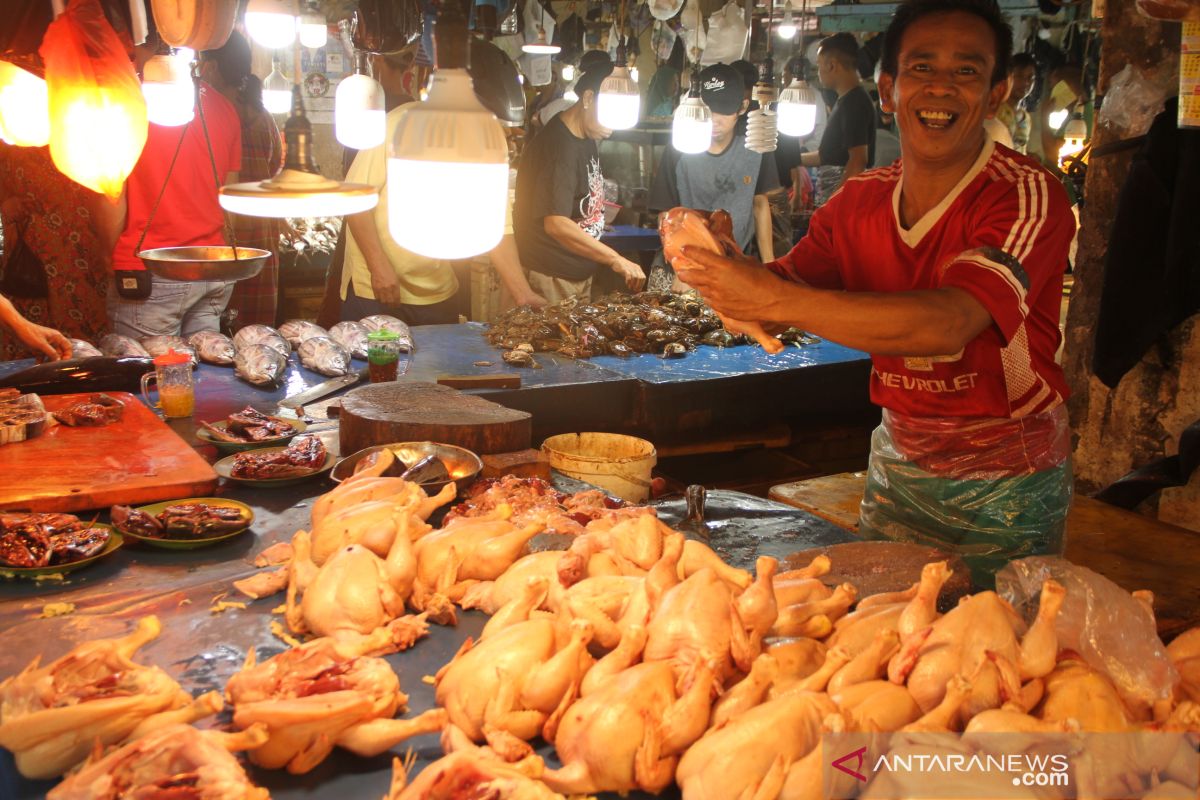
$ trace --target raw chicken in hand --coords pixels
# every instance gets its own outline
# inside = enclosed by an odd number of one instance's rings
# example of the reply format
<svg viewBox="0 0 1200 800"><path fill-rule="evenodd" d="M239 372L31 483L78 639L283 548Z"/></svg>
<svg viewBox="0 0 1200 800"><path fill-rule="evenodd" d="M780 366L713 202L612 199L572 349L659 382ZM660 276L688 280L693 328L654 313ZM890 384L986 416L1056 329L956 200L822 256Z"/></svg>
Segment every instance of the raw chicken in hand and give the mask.
<svg viewBox="0 0 1200 800"><path fill-rule="evenodd" d="M659 228L665 257L673 267L678 259L687 260L682 251L685 246L694 246L728 257L738 257L744 255L733 237L732 219L728 212L721 210L706 212L695 209L677 207L665 213L660 220ZM781 352L785 347L780 340L770 335L756 322L744 322L722 318L728 328L737 332L742 332L754 339L770 354Z"/></svg>
<svg viewBox="0 0 1200 800"><path fill-rule="evenodd" d="M352 645L338 643L328 638L320 638L257 663L252 649L242 669L226 685L226 696L234 707L234 724L243 729L265 724L269 739L249 755L252 762L271 769L285 767L293 774L303 774L319 764L337 745L365 757L377 755L409 737L441 730L447 720L444 710L432 709L411 720L392 720L393 715L407 704L407 696L401 692L399 679L386 660L358 655Z"/></svg>
<svg viewBox="0 0 1200 800"><path fill-rule="evenodd" d="M198 798L205 800L270 800L268 790L253 785L231 751L252 750L267 740L267 733L261 725L235 733L224 733L214 730L201 731L188 725L174 724L154 731L102 756L96 754L83 767L47 793L47 800L124 800L128 798Z"/></svg>
<svg viewBox="0 0 1200 800"><path fill-rule="evenodd" d="M20 673L0 683L0 746L13 752L18 770L28 778L43 779L60 775L89 756L95 741L107 746L173 723L186 723L220 711L223 705L219 694L213 691L195 700L161 669L132 662L135 652L157 636L162 628L156 616L142 617L134 631L124 637L83 643L52 663L40 668L38 658Z"/></svg>

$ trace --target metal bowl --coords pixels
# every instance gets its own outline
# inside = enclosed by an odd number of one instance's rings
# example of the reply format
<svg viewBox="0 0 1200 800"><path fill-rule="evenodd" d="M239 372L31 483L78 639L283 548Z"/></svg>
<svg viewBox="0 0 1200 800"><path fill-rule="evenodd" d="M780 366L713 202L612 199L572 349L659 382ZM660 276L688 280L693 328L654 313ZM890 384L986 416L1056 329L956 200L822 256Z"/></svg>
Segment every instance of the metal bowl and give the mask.
<svg viewBox="0 0 1200 800"><path fill-rule="evenodd" d="M452 445L430 442L400 442L368 447L341 459L335 466L330 475L332 480L339 483L352 475L358 462L366 456L384 449L390 449L399 461L395 468L402 469L401 465L410 466L428 455L433 455L442 460L460 493L476 479L483 467L482 461L474 452ZM423 490L430 495L436 494L447 484L446 480L420 484Z"/></svg>
<svg viewBox="0 0 1200 800"><path fill-rule="evenodd" d="M235 260L233 247L226 246L192 246L153 249L139 252L138 256L155 276L178 281L206 281L210 280L237 281L256 276L272 254L268 251L256 248L238 247Z"/></svg>

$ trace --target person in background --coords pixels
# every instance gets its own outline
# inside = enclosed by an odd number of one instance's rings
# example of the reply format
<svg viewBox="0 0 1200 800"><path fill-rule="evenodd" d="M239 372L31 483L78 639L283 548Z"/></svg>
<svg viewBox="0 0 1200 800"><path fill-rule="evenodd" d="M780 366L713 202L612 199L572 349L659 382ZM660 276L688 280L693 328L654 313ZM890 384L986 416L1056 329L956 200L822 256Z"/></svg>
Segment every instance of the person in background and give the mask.
<svg viewBox="0 0 1200 800"><path fill-rule="evenodd" d="M110 330L105 298L109 290L109 257L120 211L102 195L92 192L56 170L47 148L19 147L0 142L0 215L3 219L3 250L7 259L14 259L14 251L23 244L30 267L38 269L45 284L45 292L26 297L11 297L15 312L32 321L61 331L67 336L95 343ZM0 335L0 361L30 356L25 338Z"/></svg>
<svg viewBox="0 0 1200 800"><path fill-rule="evenodd" d="M1039 103L1040 131L1043 164L1053 170L1057 170L1058 153L1063 143L1063 130L1080 104L1083 97L1083 88L1080 78L1081 68L1079 64L1065 64L1052 71L1045 83L1049 90L1048 98L1043 92L1043 100ZM1055 114L1062 116L1062 121L1057 125L1051 124L1051 119Z"/></svg>
<svg viewBox="0 0 1200 800"><path fill-rule="evenodd" d="M199 81L199 106L191 123L173 128L150 124L146 144L119 201L124 220L112 251L113 286L108 293L108 309L114 332L137 339L158 335L181 335L186 337L200 330L219 330L219 319L233 291L234 281L176 281L149 275L136 252L163 247L228 245L225 215L218 202L219 185L238 181L242 158L241 123L235 105L205 80ZM216 71L215 63L201 52L201 62L209 62L209 75Z"/></svg>
<svg viewBox="0 0 1200 800"><path fill-rule="evenodd" d="M1011 62L1010 77L1010 95L997 111L996 118L1006 126L1014 149L1023 154L1027 153L1032 120L1025 104L1036 80L1036 61L1031 54L1022 52L1014 55Z"/></svg>
<svg viewBox="0 0 1200 800"><path fill-rule="evenodd" d="M529 270L528 281L533 290L552 304L573 296L590 297L592 277L603 266L619 274L631 290L639 290L646 280L641 266L599 241L604 229L604 190L597 143L612 133L598 121L597 94L601 83L614 69L605 53L590 50L581 61L575 91L579 99L575 104L553 117L526 145L518 171L512 222L521 263ZM590 56L592 51L604 58Z"/></svg>
<svg viewBox="0 0 1200 800"><path fill-rule="evenodd" d="M736 126L747 105L740 75L731 65L717 64L705 68L700 74L702 99L711 111L713 124L711 143L706 153L682 154L669 145L665 150L651 188L648 203L651 210L664 212L678 206L710 211L721 209L729 212L733 220L734 238L745 253L756 253L768 261L775 255L769 194L780 189L773 153L757 153L746 148L744 138L735 133Z"/></svg>
<svg viewBox="0 0 1200 800"><path fill-rule="evenodd" d="M72 353L71 342L60 331L34 323L24 318L8 298L0 294L0 325L11 330L22 343L32 351L38 359L58 360L71 358Z"/></svg>
<svg viewBox="0 0 1200 800"><path fill-rule="evenodd" d="M876 146L872 167L884 167L889 166L901 156L900 140L896 132L895 116L878 107L876 118Z"/></svg>
<svg viewBox="0 0 1200 800"><path fill-rule="evenodd" d="M248 42L239 32L233 31L223 47L201 53L200 70L201 77L235 105L241 124L242 159L240 174L241 181L261 181L273 177L283 165L283 149L279 131L272 116L263 105L261 80L251 73L251 50ZM257 276L236 282L227 307L236 312L232 322L235 328L256 324L277 325L280 221L272 218L232 215L237 246L263 249L271 254Z"/></svg>
<svg viewBox="0 0 1200 800"><path fill-rule="evenodd" d="M801 165L808 167L835 168L819 170L816 204L822 206L844 181L870 168L874 157L876 118L873 101L862 85L857 68L859 48L853 35L845 32L824 38L818 48L818 76L823 87L835 91L838 96L817 150L801 154Z"/></svg>

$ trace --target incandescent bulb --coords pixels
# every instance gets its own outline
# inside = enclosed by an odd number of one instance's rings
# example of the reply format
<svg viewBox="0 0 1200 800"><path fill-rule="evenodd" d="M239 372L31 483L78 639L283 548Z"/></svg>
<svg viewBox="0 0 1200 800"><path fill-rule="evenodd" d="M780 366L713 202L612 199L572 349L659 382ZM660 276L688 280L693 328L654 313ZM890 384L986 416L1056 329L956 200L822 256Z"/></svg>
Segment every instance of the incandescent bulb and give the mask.
<svg viewBox="0 0 1200 800"><path fill-rule="evenodd" d="M155 55L148 60L143 68L142 92L146 102L148 121L158 125L173 127L186 124L192 120L194 113L194 86L186 63L176 57L165 55Z"/></svg>
<svg viewBox="0 0 1200 800"><path fill-rule="evenodd" d="M300 42L305 48L318 49L326 45L328 37L328 27L324 17L318 14L308 14L300 17L298 32Z"/></svg>
<svg viewBox="0 0 1200 800"><path fill-rule="evenodd" d="M6 61L0 61L0 138L11 145L41 147L49 143L50 131L47 84L43 79Z"/></svg>
<svg viewBox="0 0 1200 800"><path fill-rule="evenodd" d="M272 71L263 82L263 102L266 109L273 114L283 114L288 112L291 106L292 85L279 71L278 64L274 64Z"/></svg>
<svg viewBox="0 0 1200 800"><path fill-rule="evenodd" d="M1051 112L1048 116L1048 122L1053 130L1059 130L1067 119L1069 113L1066 108Z"/></svg>
<svg viewBox="0 0 1200 800"><path fill-rule="evenodd" d="M790 7L786 13L777 30L778 35L784 39L794 39L797 29Z"/></svg>
<svg viewBox="0 0 1200 800"><path fill-rule="evenodd" d="M552 55L561 52L561 46L551 44L548 42L544 28L539 26L537 36L535 41L522 46L522 51L529 54Z"/></svg>
<svg viewBox="0 0 1200 800"><path fill-rule="evenodd" d="M365 74L353 74L342 80L338 85L335 95L335 109L334 122L336 139L345 146L359 150L367 149L383 144L386 134L386 118L384 90L378 81Z"/></svg>
<svg viewBox="0 0 1200 800"><path fill-rule="evenodd" d="M291 45L296 39L298 20L294 13L296 7L288 0L250 0L245 15L246 31L252 39L265 48L270 49L280 49Z"/></svg>

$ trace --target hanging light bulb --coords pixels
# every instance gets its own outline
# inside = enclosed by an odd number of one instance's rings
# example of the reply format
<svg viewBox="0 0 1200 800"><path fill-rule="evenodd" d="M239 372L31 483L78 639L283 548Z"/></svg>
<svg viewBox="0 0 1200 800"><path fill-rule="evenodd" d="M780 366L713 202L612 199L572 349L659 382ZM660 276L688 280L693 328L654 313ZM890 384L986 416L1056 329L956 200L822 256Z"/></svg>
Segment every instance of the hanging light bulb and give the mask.
<svg viewBox="0 0 1200 800"><path fill-rule="evenodd" d="M47 86L45 80L7 61L0 61L0 138L10 145L40 147L49 143L50 130Z"/></svg>
<svg viewBox="0 0 1200 800"><path fill-rule="evenodd" d="M788 136L807 136L815 130L818 97L816 93L801 76L802 67L797 63L792 81L782 92L776 105L778 131Z"/></svg>
<svg viewBox="0 0 1200 800"><path fill-rule="evenodd" d="M630 68L629 74L634 83L640 83L639 76L639 72L637 66Z"/></svg>
<svg viewBox="0 0 1200 800"><path fill-rule="evenodd" d="M192 120L194 113L195 89L186 63L174 56L161 54L150 57L143 68L142 91L146 101L148 121L161 126L175 127L186 124Z"/></svg>
<svg viewBox="0 0 1200 800"><path fill-rule="evenodd" d="M764 62L759 68L759 78L753 89L753 96L759 107L748 113L744 147L754 152L763 153L772 152L777 149L777 118L775 107L776 96L773 81L774 67L771 53L769 50Z"/></svg>
<svg viewBox="0 0 1200 800"><path fill-rule="evenodd" d="M324 177L319 172L313 159L313 141L312 126L306 116L299 85L292 88L291 113L284 127L286 160L283 169L273 178L260 182L229 184L220 188L219 198L220 206L228 212L251 216L281 218L343 216L370 210L379 202L378 190L370 185L341 183Z"/></svg>
<svg viewBox="0 0 1200 800"><path fill-rule="evenodd" d="M328 38L328 28L324 15L317 13L309 13L301 16L299 20L298 33L300 43L304 46L311 49L318 49L326 45Z"/></svg>
<svg viewBox="0 0 1200 800"><path fill-rule="evenodd" d="M548 55L558 54L561 50L561 47L548 42L544 28L539 25L537 37L535 42L522 45L522 51L529 54Z"/></svg>
<svg viewBox="0 0 1200 800"><path fill-rule="evenodd" d="M640 93L637 85L632 79L626 66L624 39L618 43L616 64L611 74L603 80L598 91L597 110L599 124L614 131L632 128L637 124L640 110Z"/></svg>
<svg viewBox="0 0 1200 800"><path fill-rule="evenodd" d="M1072 160L1083 152L1088 134L1086 122L1078 110L1067 124L1063 132L1064 140L1058 152L1058 165L1060 169L1064 168L1068 160Z"/></svg>
<svg viewBox="0 0 1200 800"><path fill-rule="evenodd" d="M485 252L498 245L503 235L508 195L508 149L500 121L477 100L467 68L469 56L467 22L459 3L443 3L433 30L436 70L431 77L428 100L404 112L389 144L387 171L389 231L398 245L429 258L462 259Z"/></svg>
<svg viewBox="0 0 1200 800"><path fill-rule="evenodd" d="M789 7L785 13L784 17L777 30L779 37L788 40L794 39L797 29L789 3Z"/></svg>
<svg viewBox="0 0 1200 800"><path fill-rule="evenodd" d="M298 19L295 15L295 6L293 0L249 0L245 16L245 24L247 32L252 39L265 48L270 49L280 49L292 45L296 39Z"/></svg>
<svg viewBox="0 0 1200 800"><path fill-rule="evenodd" d="M1051 128L1056 131L1060 129L1067 120L1069 114L1068 110L1064 108L1049 113L1048 117L1048 121Z"/></svg>
<svg viewBox="0 0 1200 800"><path fill-rule="evenodd" d="M282 74L279 70L279 62L274 60L272 70L263 83L263 102L266 109L273 114L283 114L288 112L291 105L292 84Z"/></svg>
<svg viewBox="0 0 1200 800"><path fill-rule="evenodd" d="M712 116L710 110L701 97L701 89L698 71L693 70L690 87L687 97L674 111L672 125L672 146L681 153L695 154L707 151L712 142Z"/></svg>
<svg viewBox="0 0 1200 800"><path fill-rule="evenodd" d="M385 96L382 86L367 73L366 52L359 51L356 55L355 73L342 80L338 85L335 95L335 111L334 122L336 139L345 146L358 150L368 149L382 144L386 136Z"/></svg>
<svg viewBox="0 0 1200 800"><path fill-rule="evenodd" d="M575 76L575 65L567 64L562 67L562 79L565 81L573 81Z"/></svg>

